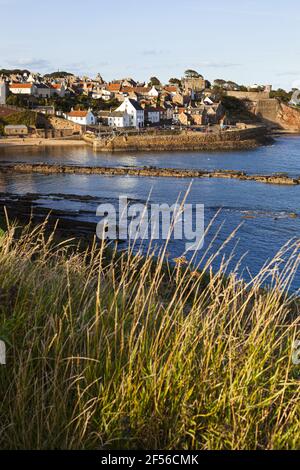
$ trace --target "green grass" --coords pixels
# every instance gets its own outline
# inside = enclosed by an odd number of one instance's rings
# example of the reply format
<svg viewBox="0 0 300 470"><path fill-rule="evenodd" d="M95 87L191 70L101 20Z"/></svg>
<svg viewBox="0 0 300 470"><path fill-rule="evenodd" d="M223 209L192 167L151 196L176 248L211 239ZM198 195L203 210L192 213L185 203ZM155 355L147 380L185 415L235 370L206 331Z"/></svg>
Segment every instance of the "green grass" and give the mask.
<svg viewBox="0 0 300 470"><path fill-rule="evenodd" d="M291 363L292 343L297 334L298 301L281 291L289 282L299 263L299 243L287 246L248 286L231 275L225 282L221 270L213 275L209 267L212 257L203 272L194 271L182 258L173 268L160 257L156 260L152 257L144 258L131 252L107 256L105 248L92 246L83 252L68 248L67 244L54 245L52 240L46 238L42 229L27 227L16 241L13 227L0 240L0 337L7 343L7 366L0 366L0 449L300 449L299 368ZM285 266L285 279L279 276L277 268L286 252L291 254ZM260 286L271 275L274 284L267 291Z"/></svg>
<svg viewBox="0 0 300 470"><path fill-rule="evenodd" d="M6 116L1 116L0 119L0 135L5 133L4 132L4 127L7 125L25 125L29 127L32 126L36 126L37 120L37 115L35 112L28 110L25 111L21 111L13 112L10 114Z"/></svg>
<svg viewBox="0 0 300 470"><path fill-rule="evenodd" d="M3 236L4 235L6 230L7 230L7 226L5 221L3 217L1 215L0 217L0 236Z"/></svg>

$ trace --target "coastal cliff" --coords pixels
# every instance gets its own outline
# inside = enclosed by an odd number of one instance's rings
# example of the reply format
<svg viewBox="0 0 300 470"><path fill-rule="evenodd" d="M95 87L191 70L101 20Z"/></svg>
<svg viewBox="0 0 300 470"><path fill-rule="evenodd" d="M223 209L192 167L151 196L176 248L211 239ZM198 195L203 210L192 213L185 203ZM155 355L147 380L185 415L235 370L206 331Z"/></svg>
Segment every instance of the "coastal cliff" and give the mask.
<svg viewBox="0 0 300 470"><path fill-rule="evenodd" d="M267 127L293 133L300 133L300 108L293 107L281 102L278 99L274 98L272 99L268 99L258 100L257 102L249 104L250 108L254 115L256 119L259 118Z"/></svg>
<svg viewBox="0 0 300 470"><path fill-rule="evenodd" d="M89 144L97 151L109 152L120 151L161 151L184 150L229 150L250 149L267 143L271 140L267 135L266 127L262 126L248 126L247 128L207 133L187 131L165 133L161 132L130 135L105 136L101 138L97 138L88 134L84 135L84 140Z"/></svg>
<svg viewBox="0 0 300 470"><path fill-rule="evenodd" d="M290 106L288 106L282 103L279 107L278 112L278 120L280 125L285 129L296 132L300 132L300 109L295 108Z"/></svg>

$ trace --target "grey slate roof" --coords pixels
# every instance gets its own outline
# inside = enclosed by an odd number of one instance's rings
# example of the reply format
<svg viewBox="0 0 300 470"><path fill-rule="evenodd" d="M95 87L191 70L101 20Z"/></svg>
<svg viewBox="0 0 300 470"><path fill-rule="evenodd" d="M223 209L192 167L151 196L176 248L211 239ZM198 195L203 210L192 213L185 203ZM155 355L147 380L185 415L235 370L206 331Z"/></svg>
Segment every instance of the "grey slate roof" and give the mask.
<svg viewBox="0 0 300 470"><path fill-rule="evenodd" d="M137 101L129 98L128 100L136 110L140 111L144 111L144 110Z"/></svg>

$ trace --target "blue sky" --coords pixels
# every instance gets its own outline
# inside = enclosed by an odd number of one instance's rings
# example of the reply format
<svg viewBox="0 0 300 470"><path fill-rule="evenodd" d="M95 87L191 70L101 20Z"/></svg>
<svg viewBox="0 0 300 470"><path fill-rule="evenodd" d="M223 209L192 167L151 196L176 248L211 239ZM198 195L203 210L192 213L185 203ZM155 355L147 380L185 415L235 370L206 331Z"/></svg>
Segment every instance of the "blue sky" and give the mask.
<svg viewBox="0 0 300 470"><path fill-rule="evenodd" d="M106 80L130 76L144 81L155 74L165 82L172 76L180 77L187 68L194 68L210 80L217 78L230 79L244 84L271 83L276 87L291 88L300 78L300 30L299 26L300 8L299 0L216 0L212 1L192 0L153 0L149 1L125 0L52 0L48 3L37 0L0 0L0 68L23 67L44 73L58 69L70 71L80 75L85 74L94 75L99 71Z"/></svg>

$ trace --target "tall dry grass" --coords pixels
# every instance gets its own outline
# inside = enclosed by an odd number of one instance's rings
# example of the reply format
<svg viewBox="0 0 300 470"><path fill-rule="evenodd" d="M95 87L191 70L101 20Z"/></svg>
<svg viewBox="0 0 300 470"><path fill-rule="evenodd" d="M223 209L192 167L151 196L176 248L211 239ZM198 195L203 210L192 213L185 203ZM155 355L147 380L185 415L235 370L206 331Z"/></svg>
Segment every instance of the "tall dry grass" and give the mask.
<svg viewBox="0 0 300 470"><path fill-rule="evenodd" d="M205 268L200 272L180 258L174 268L160 256L156 259L150 254L146 259L131 250L125 254L109 253L104 247L93 246L85 251L71 250L64 244L56 245L45 234L43 228L27 227L16 241L13 227L0 240L0 337L7 343L7 366L0 366L0 449L11 449L291 449L300 448L299 366L293 365L291 358L292 344L298 333L299 309L297 299L286 292L299 263L299 243L290 243L248 284L239 281L234 274L224 279L225 260L218 273L211 273L209 257ZM281 274L278 268L287 253L289 257ZM261 289L266 279L272 280L269 290Z"/></svg>

